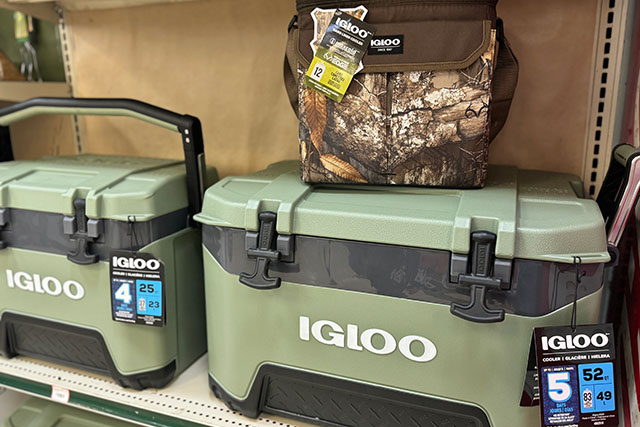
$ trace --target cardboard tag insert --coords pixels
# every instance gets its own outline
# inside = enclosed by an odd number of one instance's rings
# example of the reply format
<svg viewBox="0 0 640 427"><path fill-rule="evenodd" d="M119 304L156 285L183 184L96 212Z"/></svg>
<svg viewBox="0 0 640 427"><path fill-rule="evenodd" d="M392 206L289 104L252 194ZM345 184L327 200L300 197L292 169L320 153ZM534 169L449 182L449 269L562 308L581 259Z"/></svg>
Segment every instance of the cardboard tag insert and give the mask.
<svg viewBox="0 0 640 427"><path fill-rule="evenodd" d="M349 86L353 77L359 68L360 62L366 51L375 32L375 27L360 20L338 9L334 15L303 80L307 86L323 94L337 102L341 101Z"/></svg>
<svg viewBox="0 0 640 427"><path fill-rule="evenodd" d="M541 422L542 426L568 426L583 427L600 426L611 427L618 426L618 420L615 396L614 369L615 353L613 327L609 324L577 326L574 332L571 327L558 327L536 328L534 333L535 339L539 382L540 386Z"/></svg>
<svg viewBox="0 0 640 427"><path fill-rule="evenodd" d="M166 320L165 311L164 264L150 254L142 253L133 253L125 251L112 251L110 259L111 298L113 320L117 321L154 326L163 326Z"/></svg>

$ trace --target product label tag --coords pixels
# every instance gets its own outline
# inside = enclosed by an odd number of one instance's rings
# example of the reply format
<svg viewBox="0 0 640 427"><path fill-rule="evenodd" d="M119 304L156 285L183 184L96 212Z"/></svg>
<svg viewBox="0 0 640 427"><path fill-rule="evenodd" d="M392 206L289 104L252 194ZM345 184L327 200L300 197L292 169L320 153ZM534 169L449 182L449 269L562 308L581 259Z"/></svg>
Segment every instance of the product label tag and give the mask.
<svg viewBox="0 0 640 427"><path fill-rule="evenodd" d="M142 253L133 253L129 251L112 251L110 257L111 298L113 320L117 321L154 326L164 326L166 318L164 279L164 267L163 263L150 254Z"/></svg>
<svg viewBox="0 0 640 427"><path fill-rule="evenodd" d="M616 405L614 376L615 348L613 329L611 324L579 326L573 331L571 327L558 327L536 328L534 332L540 393L541 426L563 426L586 427L598 426L611 427L618 426L618 418Z"/></svg>
<svg viewBox="0 0 640 427"><path fill-rule="evenodd" d="M360 20L340 10L336 10L330 22L327 30L318 48L304 79L305 84L311 88L318 91L337 102L341 101L355 74L359 69L361 60L365 53L375 32L375 27Z"/></svg>
<svg viewBox="0 0 640 427"><path fill-rule="evenodd" d="M404 35L387 35L383 36L374 36L368 49L368 55L381 55L398 54L402 54L403 52Z"/></svg>

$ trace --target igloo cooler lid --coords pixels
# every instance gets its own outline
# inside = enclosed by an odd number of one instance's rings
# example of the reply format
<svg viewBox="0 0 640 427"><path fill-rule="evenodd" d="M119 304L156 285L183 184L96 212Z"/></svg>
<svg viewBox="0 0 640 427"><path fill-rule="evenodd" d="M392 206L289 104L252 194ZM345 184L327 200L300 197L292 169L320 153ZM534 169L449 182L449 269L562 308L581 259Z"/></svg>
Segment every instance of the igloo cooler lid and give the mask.
<svg viewBox="0 0 640 427"><path fill-rule="evenodd" d="M301 181L297 161L275 163L263 171L242 177L227 177L206 191L202 211L195 220L207 225L258 231L260 227L260 213L271 212L276 213L276 230L279 235L303 235L444 250L457 254L469 254L472 231L486 231L495 234L495 257L506 259L518 258L554 262L573 263L578 255L583 263L602 263L610 260L602 215L595 201L583 197L582 182L575 175L527 170L506 166L490 166L485 188L465 190L353 185L309 185Z"/></svg>

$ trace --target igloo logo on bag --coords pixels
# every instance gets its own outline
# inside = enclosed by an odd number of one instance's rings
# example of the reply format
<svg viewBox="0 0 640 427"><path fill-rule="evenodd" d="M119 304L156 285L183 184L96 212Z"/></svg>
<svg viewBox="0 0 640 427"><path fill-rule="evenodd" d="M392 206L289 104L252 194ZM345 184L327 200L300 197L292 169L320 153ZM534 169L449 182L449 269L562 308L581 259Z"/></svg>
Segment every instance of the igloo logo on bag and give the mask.
<svg viewBox="0 0 640 427"><path fill-rule="evenodd" d="M375 328L366 329L360 333L358 325L348 324L346 330L335 322L328 320L319 320L311 323L309 317L299 316L299 338L304 341L311 341L312 338L319 343L348 349L356 351L366 351L380 355L388 355L397 350L406 358L415 362L427 362L433 360L437 354L437 350L432 341L422 336L412 335L405 336L398 341L392 334L384 330ZM374 344L374 339L378 335L378 345ZM416 344L412 352L412 346L415 342ZM420 345L420 351L417 350Z"/></svg>
<svg viewBox="0 0 640 427"><path fill-rule="evenodd" d="M72 280L68 280L64 282L54 277L50 276L42 277L38 274L31 275L25 272L14 272L8 269L6 271L7 283L9 288L16 288L25 291L41 294L47 294L51 296L58 296L62 294L73 300L79 300L83 298L85 294L85 288L79 283Z"/></svg>
<svg viewBox="0 0 640 427"><path fill-rule="evenodd" d="M375 47L385 47L398 46L401 44L401 40L399 37L393 38L385 37L381 37L379 38L375 38L371 41L371 45Z"/></svg>
<svg viewBox="0 0 640 427"><path fill-rule="evenodd" d="M403 47L404 35L401 34L398 35L374 36L368 48L368 54L371 55L396 54L403 54Z"/></svg>

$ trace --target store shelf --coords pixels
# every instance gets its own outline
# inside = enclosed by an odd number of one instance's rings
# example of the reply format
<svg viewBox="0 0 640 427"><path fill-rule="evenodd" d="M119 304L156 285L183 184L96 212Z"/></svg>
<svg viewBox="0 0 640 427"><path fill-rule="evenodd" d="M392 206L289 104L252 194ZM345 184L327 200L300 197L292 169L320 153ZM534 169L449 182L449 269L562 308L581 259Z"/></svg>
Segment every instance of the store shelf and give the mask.
<svg viewBox="0 0 640 427"><path fill-rule="evenodd" d="M9 8L15 8L27 13L30 8L34 9L38 12L46 13L49 9L55 10L56 4L67 10L92 10L109 9L141 6L164 3L174 3L194 0L60 0L56 2L48 0L0 0L0 8L4 2ZM50 14L47 14L48 18L40 18L50 20Z"/></svg>
<svg viewBox="0 0 640 427"><path fill-rule="evenodd" d="M63 82L26 82L4 81L0 81L0 101L19 102L35 97L70 97L70 89L68 84Z"/></svg>
<svg viewBox="0 0 640 427"><path fill-rule="evenodd" d="M109 378L94 374L28 358L18 357L12 359L0 358L0 386L39 397L51 398L53 390L69 390L69 399L67 404L147 426L172 426L181 427L204 426L226 427L230 426L247 427L269 426L292 427L304 427L309 425L273 416L250 419L230 410L212 394L208 387L207 360L205 355L184 372L166 388L137 391L120 387Z"/></svg>
<svg viewBox="0 0 640 427"><path fill-rule="evenodd" d="M57 12L55 3L51 1L41 2L22 1L0 0L0 8L2 8L19 11L30 15L36 18L52 22L58 22L59 18L59 14Z"/></svg>

